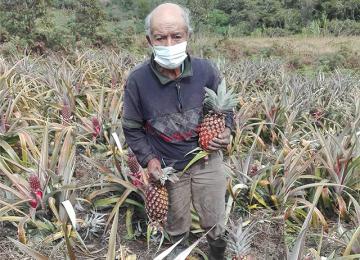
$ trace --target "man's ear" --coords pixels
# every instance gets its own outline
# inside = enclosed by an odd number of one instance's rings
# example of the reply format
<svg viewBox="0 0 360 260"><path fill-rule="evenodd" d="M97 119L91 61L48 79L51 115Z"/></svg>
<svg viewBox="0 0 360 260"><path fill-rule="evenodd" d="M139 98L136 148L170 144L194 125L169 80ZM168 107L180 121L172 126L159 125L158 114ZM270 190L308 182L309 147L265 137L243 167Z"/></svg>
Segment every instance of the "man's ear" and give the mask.
<svg viewBox="0 0 360 260"><path fill-rule="evenodd" d="M192 32L188 32L188 41L192 36Z"/></svg>
<svg viewBox="0 0 360 260"><path fill-rule="evenodd" d="M146 34L146 38L149 45L152 46L152 44L149 36L147 35Z"/></svg>

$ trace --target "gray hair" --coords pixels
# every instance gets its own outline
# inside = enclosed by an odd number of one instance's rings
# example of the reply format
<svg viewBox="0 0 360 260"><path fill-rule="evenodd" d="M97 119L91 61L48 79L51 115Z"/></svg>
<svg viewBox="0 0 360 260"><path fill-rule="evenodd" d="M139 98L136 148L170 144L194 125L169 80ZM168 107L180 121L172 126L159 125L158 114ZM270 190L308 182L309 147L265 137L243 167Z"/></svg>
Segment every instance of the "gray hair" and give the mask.
<svg viewBox="0 0 360 260"><path fill-rule="evenodd" d="M191 26L190 19L190 13L189 9L180 5L177 5L181 8L182 12L182 15L184 19L187 30L188 33L192 33L193 30ZM155 9L149 13L145 19L145 30L146 36L151 36L151 20Z"/></svg>

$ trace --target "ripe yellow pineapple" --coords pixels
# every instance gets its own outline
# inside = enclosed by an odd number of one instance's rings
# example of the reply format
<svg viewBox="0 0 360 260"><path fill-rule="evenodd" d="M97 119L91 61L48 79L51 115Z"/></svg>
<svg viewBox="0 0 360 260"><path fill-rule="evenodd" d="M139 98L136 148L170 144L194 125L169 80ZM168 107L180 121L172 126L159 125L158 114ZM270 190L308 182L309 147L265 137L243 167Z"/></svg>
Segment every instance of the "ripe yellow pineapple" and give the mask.
<svg viewBox="0 0 360 260"><path fill-rule="evenodd" d="M237 99L236 94L234 94L232 90L226 91L226 84L224 79L219 85L216 93L212 90L208 88L205 88L206 93L204 103L205 110L209 111L205 116L199 128L199 144L202 149L207 150L209 145L209 142L225 130L225 118L226 112L230 112L237 104Z"/></svg>

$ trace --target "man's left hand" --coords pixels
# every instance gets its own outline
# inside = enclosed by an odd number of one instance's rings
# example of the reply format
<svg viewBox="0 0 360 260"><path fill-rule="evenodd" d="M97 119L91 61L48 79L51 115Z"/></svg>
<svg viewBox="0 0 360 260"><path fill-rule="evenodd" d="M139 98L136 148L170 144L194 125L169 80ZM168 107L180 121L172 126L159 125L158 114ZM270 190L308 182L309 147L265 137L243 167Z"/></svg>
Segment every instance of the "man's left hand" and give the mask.
<svg viewBox="0 0 360 260"><path fill-rule="evenodd" d="M210 151L214 151L222 149L226 149L227 147L230 143L231 135L231 131L229 128L225 128L225 130L216 137L209 142L208 150Z"/></svg>

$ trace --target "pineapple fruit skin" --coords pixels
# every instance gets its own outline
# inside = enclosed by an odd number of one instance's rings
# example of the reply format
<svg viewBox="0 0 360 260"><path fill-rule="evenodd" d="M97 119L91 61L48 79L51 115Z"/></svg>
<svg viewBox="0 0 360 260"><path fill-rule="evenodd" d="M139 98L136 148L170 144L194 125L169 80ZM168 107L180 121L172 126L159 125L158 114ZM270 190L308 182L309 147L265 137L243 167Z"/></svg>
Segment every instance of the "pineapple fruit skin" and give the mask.
<svg viewBox="0 0 360 260"><path fill-rule="evenodd" d="M199 127L199 146L204 150L208 150L209 142L216 137L225 130L225 118L227 115L231 115L234 108L238 102L237 95L231 88L228 92L226 89L226 84L224 78L219 85L216 92L213 90L205 87L205 91L204 106L205 116L202 122Z"/></svg>
<svg viewBox="0 0 360 260"><path fill-rule="evenodd" d="M146 199L145 206L146 212L150 220L150 222L162 225L166 223L167 219L168 207L169 203L168 198L168 192L166 187L160 183L154 183L150 182L148 186L146 188L145 195Z"/></svg>
<svg viewBox="0 0 360 260"><path fill-rule="evenodd" d="M39 205L43 197L43 192L41 188L40 180L37 175L33 174L29 177L28 181L31 193L31 198L29 202L30 207L34 209L36 209Z"/></svg>
<svg viewBox="0 0 360 260"><path fill-rule="evenodd" d="M129 169L129 173L131 177L131 183L138 188L141 188L143 184L142 175L142 169L136 158L135 154L133 152L129 152L128 154L127 163Z"/></svg>
<svg viewBox="0 0 360 260"><path fill-rule="evenodd" d="M132 180L132 184L140 188L143 186L144 190L145 200L145 207L146 213L151 223L160 225L164 225L167 221L168 205L168 192L166 187L159 182L146 182L146 184L142 182L142 169L134 153L130 152L129 151L128 156L127 165L133 178Z"/></svg>
<svg viewBox="0 0 360 260"><path fill-rule="evenodd" d="M212 140L225 130L225 116L224 114L212 113L208 113L204 118L204 119L200 125L199 136L199 144L202 149L207 150L209 146L209 142Z"/></svg>

